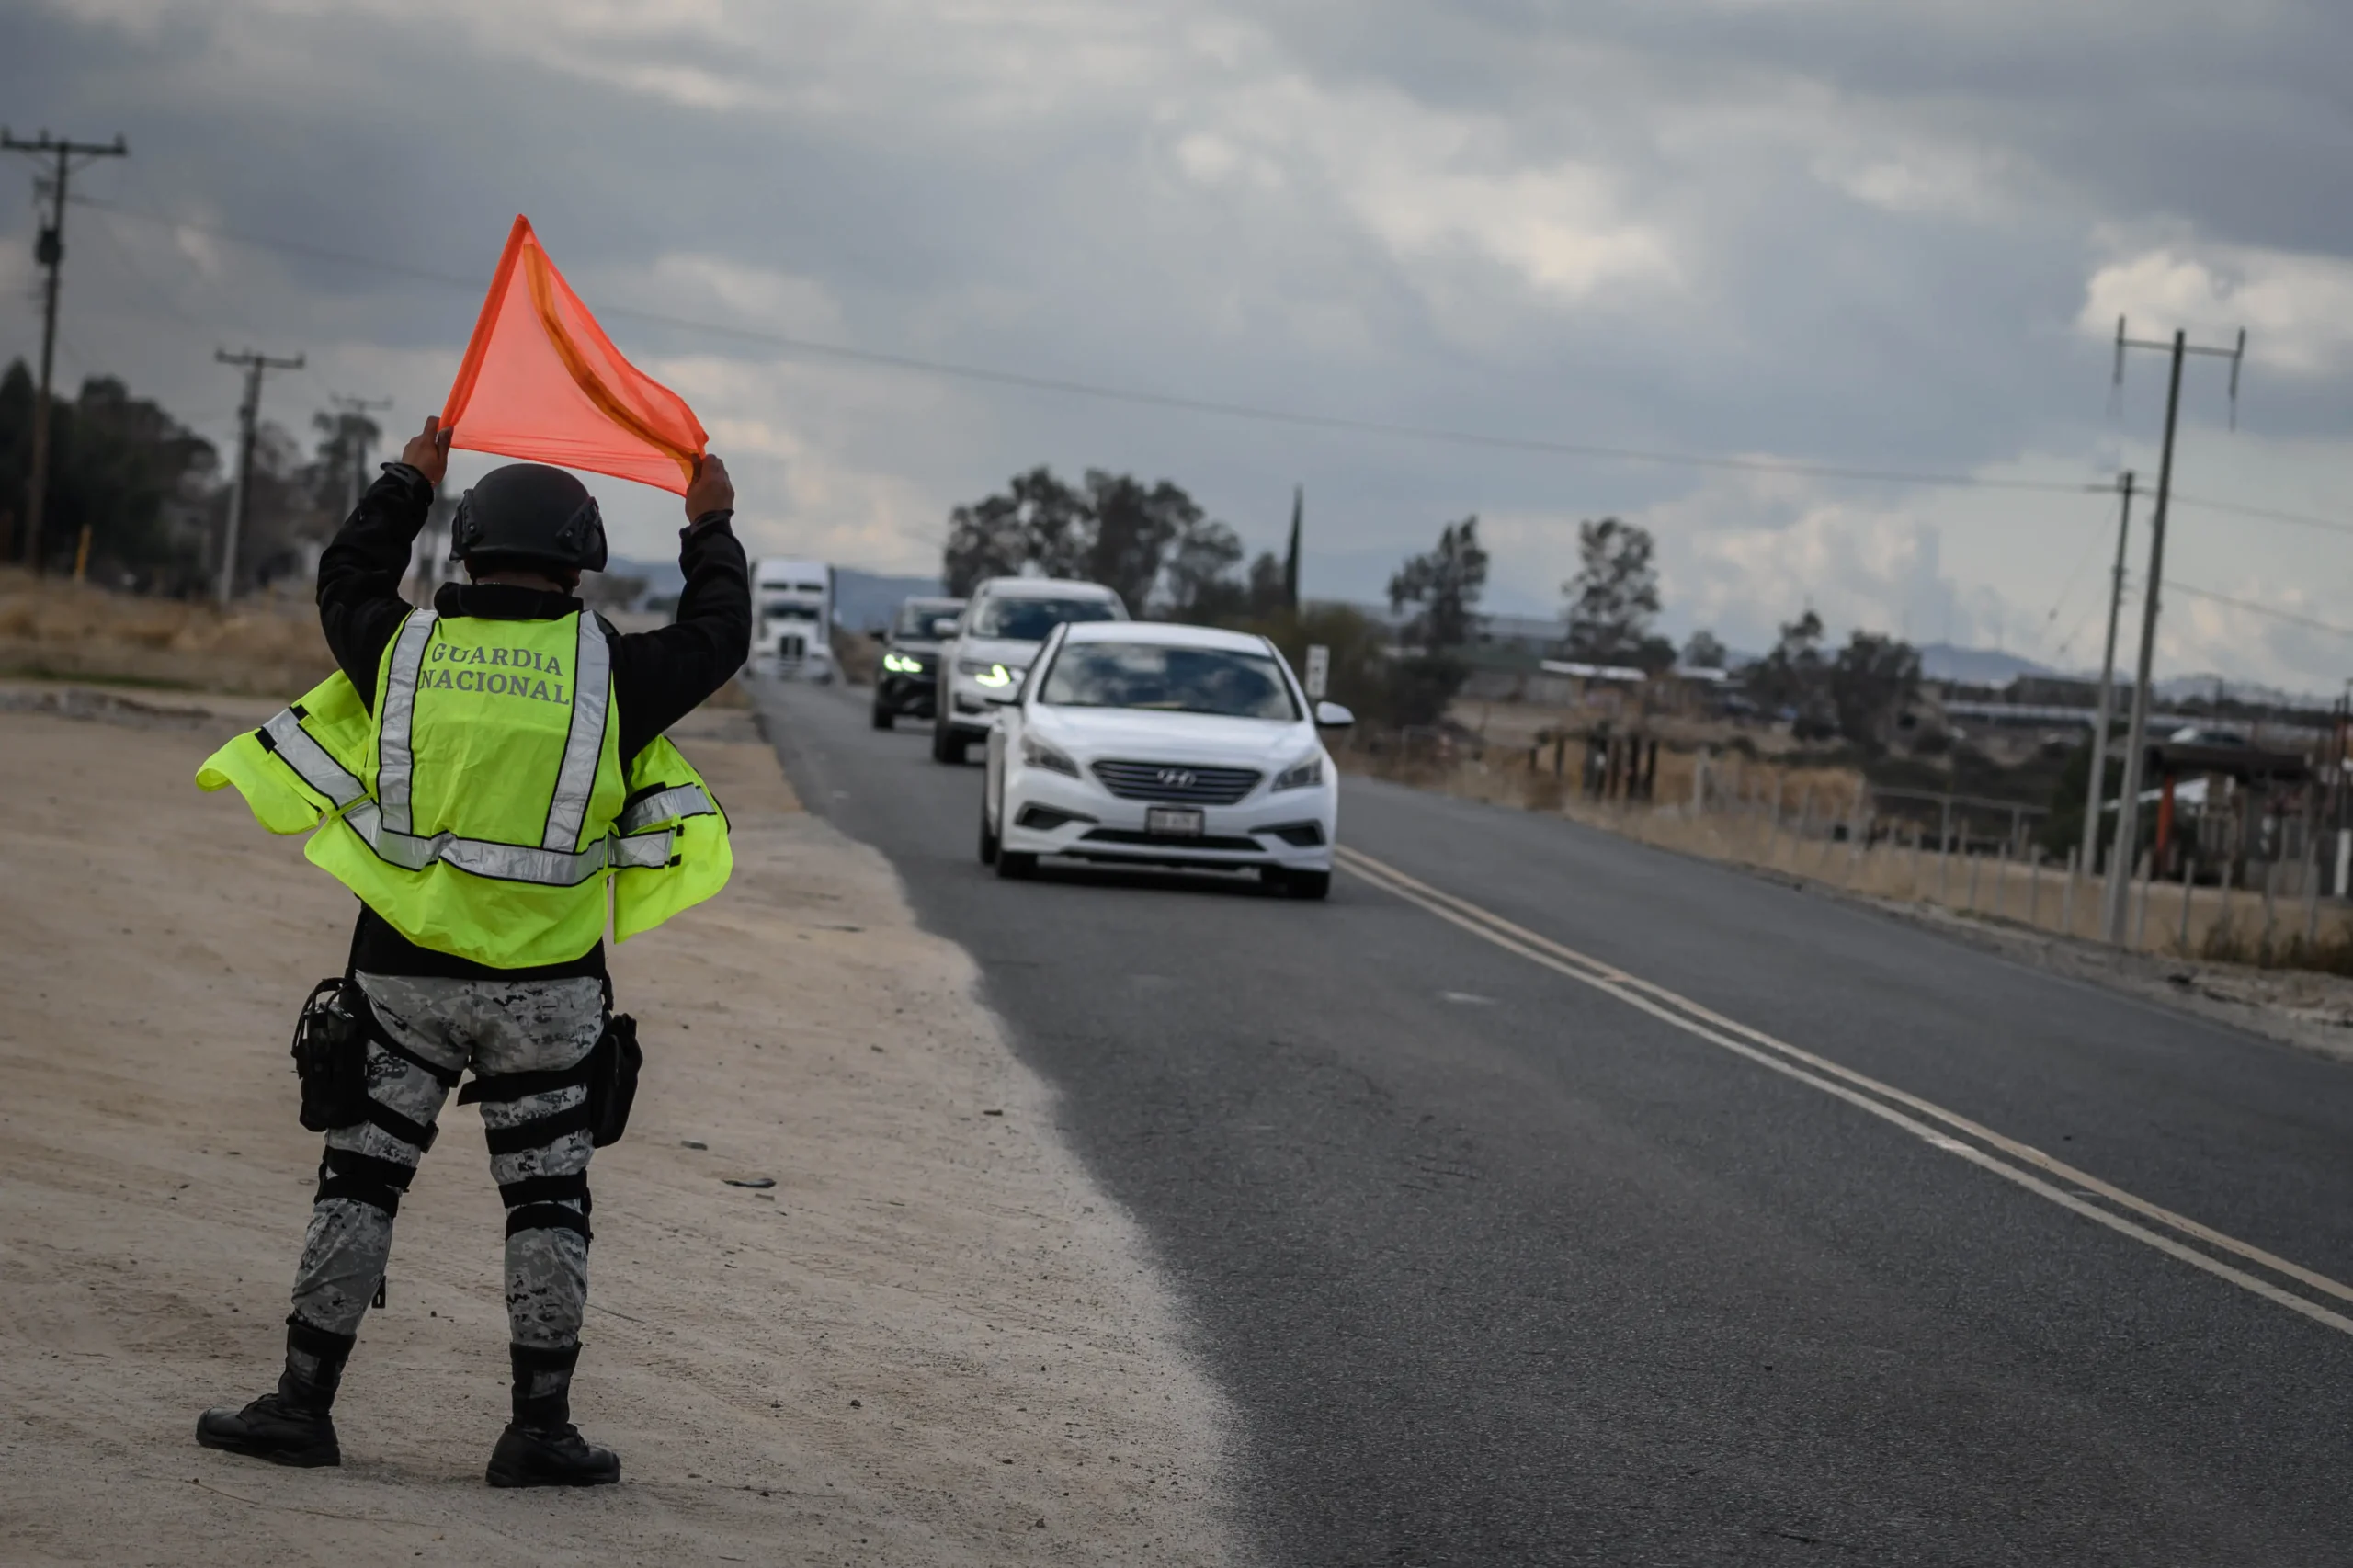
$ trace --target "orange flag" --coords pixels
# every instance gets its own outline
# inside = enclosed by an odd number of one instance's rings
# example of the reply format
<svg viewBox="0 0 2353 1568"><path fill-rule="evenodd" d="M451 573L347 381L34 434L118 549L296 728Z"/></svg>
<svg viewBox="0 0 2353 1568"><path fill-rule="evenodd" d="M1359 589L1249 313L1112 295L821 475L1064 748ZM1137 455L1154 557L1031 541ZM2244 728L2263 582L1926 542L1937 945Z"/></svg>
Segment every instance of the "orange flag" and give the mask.
<svg viewBox="0 0 2353 1568"><path fill-rule="evenodd" d="M685 401L624 359L552 264L526 217L517 215L439 423L458 448L612 475L684 494L708 437Z"/></svg>

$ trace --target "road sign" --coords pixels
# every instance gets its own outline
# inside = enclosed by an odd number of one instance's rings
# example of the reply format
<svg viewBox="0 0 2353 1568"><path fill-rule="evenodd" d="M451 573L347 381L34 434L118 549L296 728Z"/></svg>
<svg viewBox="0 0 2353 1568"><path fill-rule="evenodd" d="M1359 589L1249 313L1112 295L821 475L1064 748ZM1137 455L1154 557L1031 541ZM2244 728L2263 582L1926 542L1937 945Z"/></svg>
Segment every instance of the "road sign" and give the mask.
<svg viewBox="0 0 2353 1568"><path fill-rule="evenodd" d="M1330 653L1328 646L1318 644L1309 646L1306 652L1305 688L1310 700L1321 700L1327 695Z"/></svg>

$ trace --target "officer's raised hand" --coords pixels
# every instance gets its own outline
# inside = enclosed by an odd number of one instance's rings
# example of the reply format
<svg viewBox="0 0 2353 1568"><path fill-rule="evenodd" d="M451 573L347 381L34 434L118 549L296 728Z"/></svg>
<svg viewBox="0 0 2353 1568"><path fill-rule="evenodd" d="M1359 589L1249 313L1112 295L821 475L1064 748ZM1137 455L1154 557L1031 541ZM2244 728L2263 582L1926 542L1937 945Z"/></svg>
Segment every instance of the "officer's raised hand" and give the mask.
<svg viewBox="0 0 2353 1568"><path fill-rule="evenodd" d="M453 432L440 430L437 415L427 416L419 434L410 438L404 448L401 460L424 474L438 490L445 479L449 448Z"/></svg>
<svg viewBox="0 0 2353 1568"><path fill-rule="evenodd" d="M707 453L698 459L694 475L684 496L686 513L690 524L714 512L732 512L735 504L734 492L722 460L716 454Z"/></svg>

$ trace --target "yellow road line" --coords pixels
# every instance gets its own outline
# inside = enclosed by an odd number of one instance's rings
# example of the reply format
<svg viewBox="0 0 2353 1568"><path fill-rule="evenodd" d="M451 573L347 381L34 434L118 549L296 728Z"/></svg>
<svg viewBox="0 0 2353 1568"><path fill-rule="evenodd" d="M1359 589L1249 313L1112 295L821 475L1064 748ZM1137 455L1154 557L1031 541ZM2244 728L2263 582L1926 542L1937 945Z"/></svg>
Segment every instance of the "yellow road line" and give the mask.
<svg viewBox="0 0 2353 1568"><path fill-rule="evenodd" d="M1932 1125L1934 1121L2154 1222L2343 1301L2353 1301L2352 1288L2132 1195L2034 1148L1921 1098L1721 1015L1678 994L1552 940L1351 848L1340 846L1336 858L1349 872L1507 951L1602 992L1678 1029L1833 1096L2069 1210L2350 1336L2353 1320L2082 1199Z"/></svg>

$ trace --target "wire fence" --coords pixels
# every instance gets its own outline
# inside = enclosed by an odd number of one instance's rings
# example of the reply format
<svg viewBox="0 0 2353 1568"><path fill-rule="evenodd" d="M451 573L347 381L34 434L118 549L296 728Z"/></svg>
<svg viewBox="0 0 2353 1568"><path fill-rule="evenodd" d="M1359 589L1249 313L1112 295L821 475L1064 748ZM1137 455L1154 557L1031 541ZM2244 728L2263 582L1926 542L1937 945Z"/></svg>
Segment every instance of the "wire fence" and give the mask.
<svg viewBox="0 0 2353 1568"><path fill-rule="evenodd" d="M1874 790L1855 768L1717 765L1694 753L1664 753L1645 761L1631 790L1613 765L1580 769L1573 750L1557 758L1549 745L1529 753L1495 751L1480 756L1407 751L1379 757L1355 756L1354 765L1428 788L1564 816L1662 847L1824 884L1859 895L1919 903L2075 938L2099 939L2104 877L2073 853L2053 857L2035 838L2047 808L1971 794ZM2272 831L2201 859L2192 833L2169 874L2152 875L2150 855L2141 855L2126 889L2124 947L2142 951L2353 971L2353 924L2342 901L2324 894L2333 877L2320 852L2330 841L2287 818Z"/></svg>

